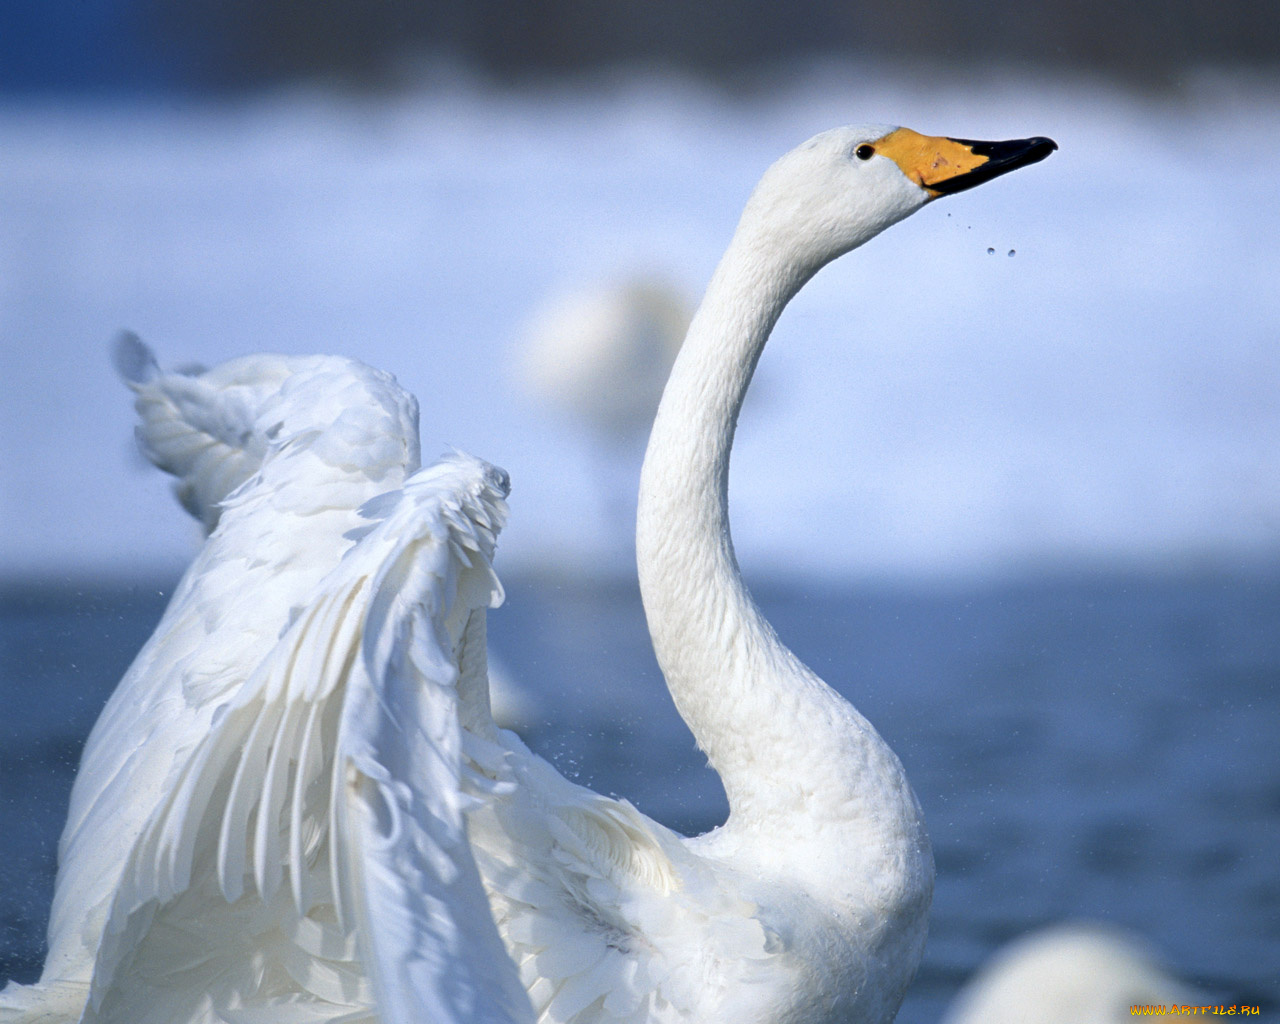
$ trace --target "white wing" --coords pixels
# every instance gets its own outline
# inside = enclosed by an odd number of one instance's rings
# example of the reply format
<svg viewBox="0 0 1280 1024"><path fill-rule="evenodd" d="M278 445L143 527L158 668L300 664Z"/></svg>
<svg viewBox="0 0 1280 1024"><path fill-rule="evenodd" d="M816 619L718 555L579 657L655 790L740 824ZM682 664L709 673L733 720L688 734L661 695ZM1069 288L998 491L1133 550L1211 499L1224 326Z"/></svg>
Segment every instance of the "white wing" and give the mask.
<svg viewBox="0 0 1280 1024"><path fill-rule="evenodd" d="M171 1019L188 1019L192 1009L163 1003L164 992L200 993L224 1016L273 1019L286 1007L307 1021L351 1015L403 1020L507 1022L532 1019L527 999L495 929L465 833L459 687L483 688L483 609L501 597L489 560L504 513L505 474L461 455L419 472L402 490L373 501L365 512L376 518L200 741L133 851L98 960L93 1005L99 1020L142 1020L158 1004Z"/></svg>
<svg viewBox="0 0 1280 1024"><path fill-rule="evenodd" d="M411 487L385 528L396 547L385 556L369 602L363 654L370 683L350 693L345 706L338 754L348 761L347 828L355 908L383 1021L532 1021L530 1004L495 927L469 843L463 812L476 801L464 796L463 717L483 719L486 706L484 607L501 601L501 588L490 567L494 536L505 515L506 476L477 463L472 480L462 480L470 500L454 505L447 484L459 492L458 481L422 480L423 493ZM481 794L499 789L473 772L464 787ZM436 519L410 532L428 508Z"/></svg>
<svg viewBox="0 0 1280 1024"><path fill-rule="evenodd" d="M690 843L641 813L627 801L604 797L564 779L552 766L529 751L513 733L500 733L492 745L471 734L463 737L473 772L512 783L487 799L470 814L470 835L497 924L541 1023L567 1024L701 1020L712 1006L727 1020L751 1020L774 999L776 978L766 962L783 946L759 918L750 881L705 856L706 844Z"/></svg>
<svg viewBox="0 0 1280 1024"><path fill-rule="evenodd" d="M299 608L304 608L353 542L344 535L367 523L356 510L372 497L400 486L418 464L417 405L388 375L349 360L332 357L290 358L263 356L234 361L236 377L261 398L255 421L234 411L245 404L229 396L220 418L240 423L243 446L267 452L252 474L222 500L220 522L179 584L162 621L122 681L95 726L84 751L59 852L60 865L49 932L50 948L41 984L87 987L126 863L143 830L215 718L268 655ZM206 410L211 417L229 391L206 388ZM156 374L138 392L166 387L181 375ZM188 381L225 380L230 371L218 368ZM168 427L174 437L196 429L177 418ZM291 374L277 385L279 367L286 366ZM258 387L251 384L255 365L261 369Z"/></svg>
<svg viewBox="0 0 1280 1024"><path fill-rule="evenodd" d="M118 337L115 352L116 367L136 395L135 407L141 420L135 431L141 451L158 467L176 477L173 488L181 504L211 532L216 526L222 500L259 470L269 448L271 423L255 430L262 406L268 404L291 374L293 360L278 356L257 356L222 364L214 370L162 373L150 349L130 332Z"/></svg>
<svg viewBox="0 0 1280 1024"><path fill-rule="evenodd" d="M338 445L339 462L359 458L367 467L382 463L415 469L419 463L416 402L388 376L349 360L332 357L259 354L226 361L211 369L161 372L151 350L130 332L118 337L114 354L117 368L133 392L140 422L135 431L141 450L156 466L175 476L174 491L184 508L203 523L208 533L217 527L223 501L260 470L266 457L286 441L325 431ZM399 420L385 434L368 433L357 440L360 419L385 413L384 403L390 404ZM362 450L355 441L374 447Z"/></svg>

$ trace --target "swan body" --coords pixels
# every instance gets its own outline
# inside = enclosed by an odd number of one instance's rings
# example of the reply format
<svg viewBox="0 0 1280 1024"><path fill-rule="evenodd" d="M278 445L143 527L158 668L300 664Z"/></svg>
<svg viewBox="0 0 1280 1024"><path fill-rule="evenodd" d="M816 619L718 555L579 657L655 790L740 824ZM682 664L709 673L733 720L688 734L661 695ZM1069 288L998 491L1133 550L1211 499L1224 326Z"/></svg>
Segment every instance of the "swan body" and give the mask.
<svg viewBox="0 0 1280 1024"><path fill-rule="evenodd" d="M1046 928L1021 937L999 951L961 991L944 1016L942 1024L1121 1024L1132 1019L1134 1006L1202 1005L1208 1001L1159 966L1154 955L1140 939L1116 928L1084 922L1075 922Z"/></svg>
<svg viewBox="0 0 1280 1024"><path fill-rule="evenodd" d="M484 614L502 595L490 564L509 486L502 471L458 453L420 469L415 404L388 376L343 358L254 356L191 375L161 373L143 347L127 344L121 362L137 393L143 447L212 530L156 630L104 711L85 750L62 842L46 969L40 983L0 993L0 1020L109 1022L654 1022L864 1024L891 1021L922 954L934 872L927 833L901 764L870 724L781 644L749 596L736 567L727 519L727 468L736 416L759 354L782 308L814 271L934 198L1048 155L1049 140L988 144L929 138L886 126L854 126L821 134L775 163L754 193L679 354L656 418L642 476L637 541L641 588L656 652L677 706L724 782L731 814L721 829L687 840L633 808L569 782L492 720L488 704Z"/></svg>

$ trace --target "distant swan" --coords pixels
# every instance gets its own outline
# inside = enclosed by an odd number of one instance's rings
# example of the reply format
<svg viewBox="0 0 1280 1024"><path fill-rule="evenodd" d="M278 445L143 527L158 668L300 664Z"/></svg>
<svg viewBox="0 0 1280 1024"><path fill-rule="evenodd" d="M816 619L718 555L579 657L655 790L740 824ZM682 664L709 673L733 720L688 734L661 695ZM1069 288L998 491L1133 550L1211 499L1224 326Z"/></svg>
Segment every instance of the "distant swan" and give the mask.
<svg viewBox="0 0 1280 1024"><path fill-rule="evenodd" d="M1073 922L1048 927L1021 937L1000 950L961 991L944 1016L941 1024L1122 1024L1133 1019L1133 1006L1204 1005L1208 1000L1162 969L1144 942L1119 928L1087 922Z"/></svg>
<svg viewBox="0 0 1280 1024"><path fill-rule="evenodd" d="M594 434L614 445L626 443L633 435L649 427L671 367L687 331L693 310L681 292L658 277L637 274L615 283L585 286L548 299L531 318L519 359L520 381L533 398L573 417Z"/></svg>
<svg viewBox="0 0 1280 1024"><path fill-rule="evenodd" d="M869 724L779 642L739 578L727 524L727 464L738 411L760 352L783 307L816 270L936 198L1044 158L1056 147L1046 138L987 144L928 137L886 126L856 126L824 132L777 161L757 187L693 322L660 404L642 475L637 541L641 589L657 656L676 704L723 781L731 811L726 825L694 840L680 837L633 808L569 782L490 719L486 688L485 611L502 597L490 564L509 486L504 472L460 454L420 470L416 404L387 374L335 357L247 356L196 375L162 373L137 343L123 359L136 388L143 446L213 529L158 626L103 712L85 748L63 836L45 971L39 984L5 989L0 1020L138 1024L343 1022L693 1022L735 1024L891 1021L921 957L933 880L933 860L919 807L897 758Z"/></svg>
<svg viewBox="0 0 1280 1024"><path fill-rule="evenodd" d="M600 489L609 536L622 564L631 562L634 531L635 479L646 437L671 368L687 332L693 309L683 293L657 275L636 274L619 281L582 286L550 298L530 318L516 367L523 390L543 406L556 411L580 428L594 456L594 477Z"/></svg>

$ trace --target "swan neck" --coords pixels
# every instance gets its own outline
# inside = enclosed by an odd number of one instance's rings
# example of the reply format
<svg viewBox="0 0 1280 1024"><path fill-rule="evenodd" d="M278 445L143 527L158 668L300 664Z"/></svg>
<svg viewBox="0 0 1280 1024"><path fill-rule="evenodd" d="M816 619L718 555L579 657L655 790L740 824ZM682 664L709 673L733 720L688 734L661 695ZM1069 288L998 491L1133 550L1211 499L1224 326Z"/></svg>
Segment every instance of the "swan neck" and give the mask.
<svg viewBox="0 0 1280 1024"><path fill-rule="evenodd" d="M738 416L761 353L783 309L813 273L767 257L750 233L741 228L716 270L672 370L652 430L642 473L640 507L682 517L683 526L698 526L693 539L726 556L737 577L727 515L728 471ZM677 480L688 490L672 493L660 484ZM650 530L641 538L650 552L658 539Z"/></svg>
<svg viewBox="0 0 1280 1024"><path fill-rule="evenodd" d="M723 781L734 814L760 797L758 764L741 743L742 736L759 735L772 698L801 686L825 688L778 640L752 600L738 569L729 528L727 494L730 454L739 411L762 349L782 310L812 272L770 254L770 247L741 227L714 275L674 366L657 413L643 467L637 522L637 561L642 595L656 654L675 703Z"/></svg>
<svg viewBox="0 0 1280 1024"><path fill-rule="evenodd" d="M774 207L788 202L788 193L772 187L756 194L712 279L670 375L653 427L642 471L637 519L637 560L641 592L656 657L676 706L725 787L730 820L696 848L713 859L732 864L783 893L799 894L804 906L826 905L837 932L856 936L857 947L884 965L916 964L921 953L933 878L932 855L918 804L899 761L870 724L782 644L748 593L735 557L728 516L729 461L738 415L761 352L786 304L823 263L822 247L805 232L787 232ZM912 972L889 966L885 989L888 1020ZM883 216L840 244L825 246L829 259L883 227Z"/></svg>

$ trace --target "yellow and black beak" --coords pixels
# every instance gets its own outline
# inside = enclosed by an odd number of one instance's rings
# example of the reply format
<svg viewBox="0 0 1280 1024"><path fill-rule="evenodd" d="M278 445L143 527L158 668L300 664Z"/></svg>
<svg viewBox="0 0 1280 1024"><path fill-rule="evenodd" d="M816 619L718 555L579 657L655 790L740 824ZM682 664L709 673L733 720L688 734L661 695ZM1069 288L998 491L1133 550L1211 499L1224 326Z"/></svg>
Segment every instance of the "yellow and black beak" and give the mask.
<svg viewBox="0 0 1280 1024"><path fill-rule="evenodd" d="M905 128L899 128L871 144L875 152L894 160L906 176L928 191L933 198L966 190L1013 170L1045 159L1057 146L1053 140L1044 137L992 142L925 136Z"/></svg>

